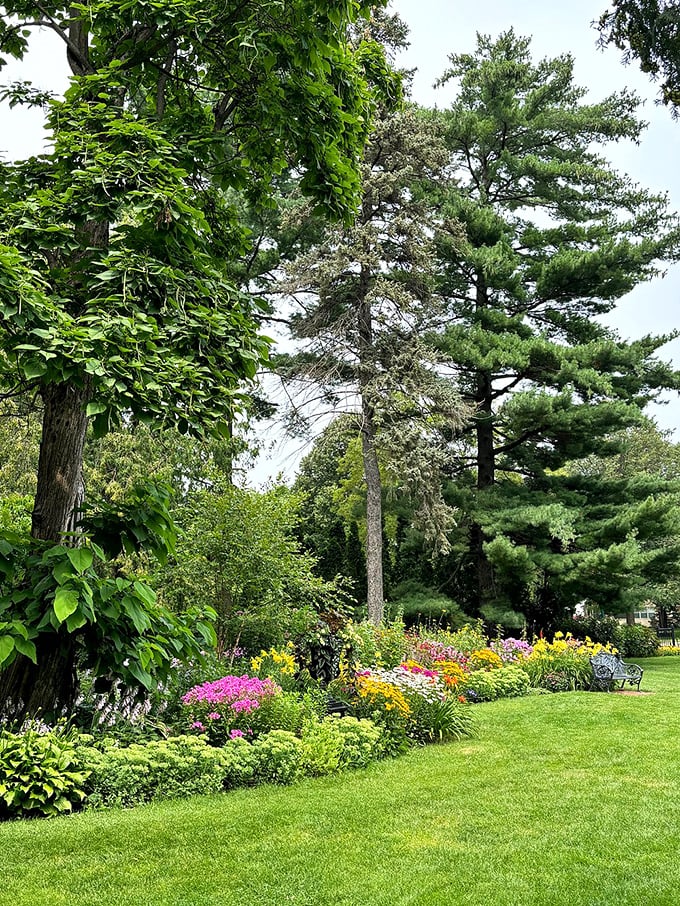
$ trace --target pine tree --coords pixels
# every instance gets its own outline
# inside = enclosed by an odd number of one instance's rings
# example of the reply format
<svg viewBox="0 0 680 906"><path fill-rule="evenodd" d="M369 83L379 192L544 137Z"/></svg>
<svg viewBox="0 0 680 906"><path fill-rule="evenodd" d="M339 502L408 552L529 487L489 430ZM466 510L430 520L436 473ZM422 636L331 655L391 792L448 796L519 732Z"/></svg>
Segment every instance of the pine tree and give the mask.
<svg viewBox="0 0 680 906"><path fill-rule="evenodd" d="M557 588L555 574L574 567L573 558L582 553L590 565L582 569L578 593L582 595L587 571L610 570L620 576L633 566L634 545L583 529L579 511L595 502L596 486L572 488L559 472L567 461L612 449L606 436L640 422L643 408L663 388L678 388L678 375L654 357L669 337L648 337L626 343L600 321L630 289L660 273L661 262L678 256L678 222L668 211L666 198L650 194L615 172L600 150L608 141L637 140L643 127L636 116L637 100L626 90L591 105L582 101L586 91L573 83L573 60L568 55L532 63L527 40L509 31L495 40L480 35L476 53L453 56L443 81L457 80L458 96L444 116L451 178L439 188L442 228L439 233L440 289L448 301L450 323L438 340L476 413L468 425L467 443L458 445L458 475L475 488L468 518L476 587L469 592L476 607L491 618L510 607L548 612L562 607L566 581ZM446 222L463 223L464 233L447 230Z"/></svg>

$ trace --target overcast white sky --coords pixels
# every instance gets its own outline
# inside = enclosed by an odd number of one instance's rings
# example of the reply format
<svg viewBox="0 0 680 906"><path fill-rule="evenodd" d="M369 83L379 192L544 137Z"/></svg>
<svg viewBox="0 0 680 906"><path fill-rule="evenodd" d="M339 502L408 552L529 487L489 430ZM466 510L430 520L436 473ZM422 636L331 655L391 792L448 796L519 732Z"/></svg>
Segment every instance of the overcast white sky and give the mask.
<svg viewBox="0 0 680 906"><path fill-rule="evenodd" d="M623 67L618 50L597 48L597 33L592 24L606 7L606 0L572 0L558 3L547 0L492 0L474 3L451 0L393 0L392 6L409 25L411 45L401 62L418 70L414 82L414 100L424 104L446 106L451 97L449 88L434 90L432 85L446 68L449 54L474 50L476 31L496 35L512 26L518 34L532 36L533 57L555 56L569 51L574 57L576 81L590 89L589 99L594 101L624 87L632 88L646 101L641 115L649 124L639 147L630 143L610 147L607 153L616 166L646 188L668 192L672 208L680 209L680 169L677 165L680 142L680 122L674 123L666 109L655 104L657 89L634 65ZM609 321L623 336L633 338L648 333L665 333L680 325L680 266L671 267L666 277L641 286L622 301ZM0 151L10 159L37 152L41 144L41 126L29 112L0 110ZM63 85L63 49L56 37L45 33L29 60L30 73L22 72L39 87L57 89ZM291 478L297 463L299 443L259 463L252 480L261 481L280 471ZM662 428L680 429L680 405L675 397L666 405L653 412ZM680 367L680 339L666 346L664 356ZM11 71L4 78L18 77Z"/></svg>

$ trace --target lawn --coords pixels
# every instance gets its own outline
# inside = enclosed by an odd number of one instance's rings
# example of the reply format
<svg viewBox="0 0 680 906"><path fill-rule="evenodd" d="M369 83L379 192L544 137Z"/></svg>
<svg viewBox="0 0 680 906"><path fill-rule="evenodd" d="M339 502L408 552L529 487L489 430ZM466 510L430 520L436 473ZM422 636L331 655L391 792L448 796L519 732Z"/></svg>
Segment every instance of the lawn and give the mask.
<svg viewBox="0 0 680 906"><path fill-rule="evenodd" d="M479 733L472 741L428 748L369 770L282 788L263 787L220 796L147 806L129 811L90 812L72 817L0 825L0 906L265 906L473 906L648 906L676 906L680 899L680 658L646 660L642 688L654 694L638 696L577 693L534 696L474 706Z"/></svg>

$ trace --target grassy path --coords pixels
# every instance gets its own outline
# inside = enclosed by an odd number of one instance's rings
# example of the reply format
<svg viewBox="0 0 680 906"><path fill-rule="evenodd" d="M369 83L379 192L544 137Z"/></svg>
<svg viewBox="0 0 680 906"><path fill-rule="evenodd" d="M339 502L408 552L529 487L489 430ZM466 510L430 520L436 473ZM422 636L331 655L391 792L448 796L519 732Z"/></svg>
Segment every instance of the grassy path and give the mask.
<svg viewBox="0 0 680 906"><path fill-rule="evenodd" d="M647 661L643 688L655 693L641 697L582 693L539 696L475 706L480 732L471 742L428 748L405 758L340 778L309 781L292 788L263 788L124 811L81 814L72 818L0 825L0 906L308 906L612 906L678 906L680 894L680 659Z"/></svg>

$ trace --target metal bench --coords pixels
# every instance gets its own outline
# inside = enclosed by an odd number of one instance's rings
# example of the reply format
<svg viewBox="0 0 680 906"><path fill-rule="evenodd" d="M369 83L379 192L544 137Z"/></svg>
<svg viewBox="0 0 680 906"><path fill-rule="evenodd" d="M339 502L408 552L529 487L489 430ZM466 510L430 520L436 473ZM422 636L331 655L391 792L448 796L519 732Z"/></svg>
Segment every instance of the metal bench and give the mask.
<svg viewBox="0 0 680 906"><path fill-rule="evenodd" d="M637 665L624 663L619 656L605 651L601 651L590 660L592 671L590 690L610 691L613 683L620 681L622 689L627 682L632 686L637 686L638 692L643 674L643 669Z"/></svg>

